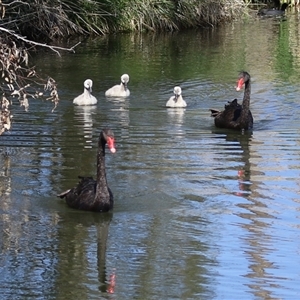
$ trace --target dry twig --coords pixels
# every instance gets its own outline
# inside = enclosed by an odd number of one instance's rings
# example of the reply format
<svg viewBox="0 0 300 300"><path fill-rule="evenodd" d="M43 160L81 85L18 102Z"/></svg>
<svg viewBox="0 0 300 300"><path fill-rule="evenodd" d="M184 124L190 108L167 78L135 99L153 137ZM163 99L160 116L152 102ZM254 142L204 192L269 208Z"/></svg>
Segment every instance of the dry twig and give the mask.
<svg viewBox="0 0 300 300"><path fill-rule="evenodd" d="M0 123L0 135L4 132L10 130L11 126L11 122L12 116L9 109L10 104L9 100L5 97L3 96L1 100L1 104Z"/></svg>
<svg viewBox="0 0 300 300"><path fill-rule="evenodd" d="M74 48L75 49L81 42L79 42L70 48L66 48L57 46L52 46L47 44L35 42L27 39L24 37L16 33L12 30L7 29L3 27L0 27L0 31L6 32L7 33L13 36L17 39L21 40L29 44L37 46L45 47L50 49L55 52L60 56L60 52L57 50L62 50L66 51L75 52Z"/></svg>

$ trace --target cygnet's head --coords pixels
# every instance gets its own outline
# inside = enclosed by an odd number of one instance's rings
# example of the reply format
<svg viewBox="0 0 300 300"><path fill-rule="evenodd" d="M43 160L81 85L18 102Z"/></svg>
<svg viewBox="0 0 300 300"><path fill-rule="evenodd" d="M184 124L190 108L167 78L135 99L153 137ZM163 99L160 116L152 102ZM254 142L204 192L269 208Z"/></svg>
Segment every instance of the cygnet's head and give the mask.
<svg viewBox="0 0 300 300"><path fill-rule="evenodd" d="M127 74L123 74L121 77L121 82L124 86L126 91L127 85L127 84L129 81L129 75Z"/></svg>
<svg viewBox="0 0 300 300"><path fill-rule="evenodd" d="M174 92L173 90L175 97L174 101L175 99L175 103L180 95L181 95L182 91L180 87L179 86L175 86L174 88Z"/></svg>
<svg viewBox="0 0 300 300"><path fill-rule="evenodd" d="M86 79L84 82L84 88L91 92L92 92L92 88L93 82L91 79Z"/></svg>

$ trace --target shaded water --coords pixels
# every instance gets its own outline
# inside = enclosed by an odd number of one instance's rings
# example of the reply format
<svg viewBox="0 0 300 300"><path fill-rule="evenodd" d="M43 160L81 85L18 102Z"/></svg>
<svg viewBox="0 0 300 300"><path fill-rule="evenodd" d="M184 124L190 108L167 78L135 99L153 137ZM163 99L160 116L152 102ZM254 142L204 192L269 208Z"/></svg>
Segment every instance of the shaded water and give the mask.
<svg viewBox="0 0 300 300"><path fill-rule="evenodd" d="M300 295L299 280L299 217L300 128L299 121L300 108L299 27L297 14L291 12L286 21L274 20L251 20L218 28L161 35L120 35L101 38L83 43L74 54L65 54L60 58L50 53L38 56L35 60L41 71L54 77L59 84L61 101L57 110L51 114L51 104L32 99L29 113L15 106L13 130L0 138L0 226L1 230L0 293L4 299L285 299L296 299ZM78 175L95 175L95 159L97 139L100 129L108 125L115 131L117 152L106 156L107 178L115 197L115 209L109 214L97 214L70 209L55 194L76 184ZM228 100L243 98L234 88L238 71L246 69L252 76L251 108L255 122L254 131L244 134L215 128L209 112L210 107L221 109ZM100 100L96 108L73 107L72 99L83 91L83 80L89 77L94 80L93 94ZM120 74L129 72L131 96L125 100L104 98L105 89L119 82ZM175 85L181 85L188 107L183 110L172 110L164 107Z"/></svg>

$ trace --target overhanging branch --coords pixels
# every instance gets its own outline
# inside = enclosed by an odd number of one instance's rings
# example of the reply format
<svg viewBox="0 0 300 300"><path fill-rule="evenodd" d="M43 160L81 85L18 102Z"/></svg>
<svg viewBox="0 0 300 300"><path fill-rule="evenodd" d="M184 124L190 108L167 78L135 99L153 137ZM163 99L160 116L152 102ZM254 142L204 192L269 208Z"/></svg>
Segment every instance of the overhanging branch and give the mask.
<svg viewBox="0 0 300 300"><path fill-rule="evenodd" d="M75 51L74 49L82 42L79 42L70 48L66 48L57 46L52 46L47 44L35 42L28 39L16 33L12 30L10 30L0 26L0 31L6 32L7 33L13 36L17 39L21 40L29 44L48 48L55 52L60 56L61 56L59 51L57 50L60 50L72 52L74 53Z"/></svg>

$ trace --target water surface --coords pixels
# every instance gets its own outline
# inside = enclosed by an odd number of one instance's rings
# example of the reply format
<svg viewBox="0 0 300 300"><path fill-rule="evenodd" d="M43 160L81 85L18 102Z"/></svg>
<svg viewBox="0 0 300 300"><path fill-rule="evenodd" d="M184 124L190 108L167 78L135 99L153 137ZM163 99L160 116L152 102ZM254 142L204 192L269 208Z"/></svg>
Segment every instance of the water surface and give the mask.
<svg viewBox="0 0 300 300"><path fill-rule="evenodd" d="M215 28L167 34L115 35L83 42L74 54L64 53L61 58L52 53L39 54L34 60L40 71L57 79L61 99L59 107L51 114L52 103L32 99L28 113L15 104L13 130L0 137L0 226L1 230L0 293L4 299L294 299L299 298L299 260L300 213L299 206L300 95L299 41L297 13L290 12L286 20L252 19ZM117 153L105 155L108 181L115 198L115 209L109 214L98 214L70 209L56 194L77 184L77 175L95 175L96 144L100 130L106 126L112 127L116 137ZM235 132L215 128L208 108L222 109L227 101L237 98L241 101L244 92L237 93L234 88L239 70L247 70L252 76L251 108L255 123L253 132ZM99 99L97 107L74 107L71 100L83 91L83 82L87 77L94 80L93 94ZM104 98L104 91L117 82L123 73L129 73L131 96L125 100ZM182 110L166 109L165 104L176 85L180 85L188 107Z"/></svg>

